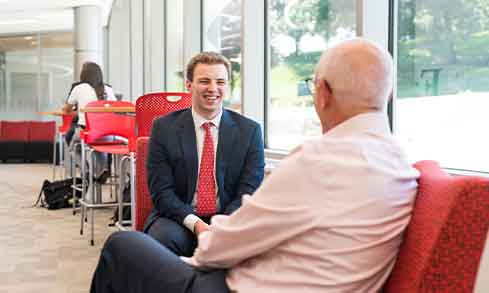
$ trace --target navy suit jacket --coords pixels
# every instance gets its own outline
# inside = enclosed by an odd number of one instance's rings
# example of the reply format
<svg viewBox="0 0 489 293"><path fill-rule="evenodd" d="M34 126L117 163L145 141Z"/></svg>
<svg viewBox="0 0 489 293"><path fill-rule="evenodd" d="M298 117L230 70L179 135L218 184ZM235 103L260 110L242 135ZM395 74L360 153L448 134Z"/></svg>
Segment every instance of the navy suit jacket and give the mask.
<svg viewBox="0 0 489 293"><path fill-rule="evenodd" d="M146 221L144 230L147 231L153 222L159 217L169 218L181 224L186 216L194 212L191 204L196 190L198 173L198 159L195 129L191 109L184 109L159 118L154 122L151 133L147 163L148 184L154 206L153 210ZM260 126L255 122L241 115L224 108L220 122L218 143L216 157L216 177L220 207L217 213L222 214L230 214L241 206L242 194L252 194L260 185L264 176L264 149Z"/></svg>

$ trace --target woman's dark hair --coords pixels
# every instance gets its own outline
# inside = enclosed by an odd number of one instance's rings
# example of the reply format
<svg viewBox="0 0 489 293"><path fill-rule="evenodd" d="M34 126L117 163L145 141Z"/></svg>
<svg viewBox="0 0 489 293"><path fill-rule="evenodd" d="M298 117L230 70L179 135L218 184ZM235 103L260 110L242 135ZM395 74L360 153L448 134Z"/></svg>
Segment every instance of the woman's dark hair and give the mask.
<svg viewBox="0 0 489 293"><path fill-rule="evenodd" d="M105 92L102 72L101 68L95 63L91 62L87 62L83 64L83 66L80 75L80 81L86 83L90 84L95 91L97 96L97 100L105 100Z"/></svg>

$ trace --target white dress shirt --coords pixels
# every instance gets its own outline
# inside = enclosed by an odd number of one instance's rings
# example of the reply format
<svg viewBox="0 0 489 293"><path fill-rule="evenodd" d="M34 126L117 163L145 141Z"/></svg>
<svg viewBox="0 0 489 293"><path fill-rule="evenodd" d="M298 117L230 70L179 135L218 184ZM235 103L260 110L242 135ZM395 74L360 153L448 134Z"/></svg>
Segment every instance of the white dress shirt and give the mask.
<svg viewBox="0 0 489 293"><path fill-rule="evenodd" d="M386 115L379 113L368 113L355 116L332 129L319 138L305 143L298 150L283 161L263 183L253 196L244 198L242 206L231 215L215 215L209 231L200 234L197 248L192 258L184 260L198 267L229 268L226 280L231 291L240 293L307 292L376 292L382 287L394 264L404 230L409 221L417 189L418 171L411 166L390 132Z"/></svg>
<svg viewBox="0 0 489 293"><path fill-rule="evenodd" d="M67 101L67 103L73 105L77 105L78 110L85 107L89 102L96 101L98 100L95 90L87 83L81 83L73 88ZM106 96L106 100L117 101L113 91L111 87L104 85ZM82 113L77 116L79 116L78 125L85 125L85 115Z"/></svg>
<svg viewBox="0 0 489 293"><path fill-rule="evenodd" d="M202 126L204 123L211 122L213 126L210 128L214 146L214 173L216 168L216 158L218 141L219 133L219 128L220 122L222 115L222 109L213 119L209 120L196 113L192 107L192 115L194 123L195 128L197 148L198 160L198 175L200 171L200 163L201 161L204 142L205 135L205 131ZM201 219L197 215L193 214L189 214L189 215L185 217L183 223L185 227L194 232L194 227L196 222ZM197 187L192 202L192 206L196 211L197 203L197 196L198 192ZM217 182L216 183L216 208L219 209L219 199L217 196L218 191ZM198 186L198 179L197 184Z"/></svg>

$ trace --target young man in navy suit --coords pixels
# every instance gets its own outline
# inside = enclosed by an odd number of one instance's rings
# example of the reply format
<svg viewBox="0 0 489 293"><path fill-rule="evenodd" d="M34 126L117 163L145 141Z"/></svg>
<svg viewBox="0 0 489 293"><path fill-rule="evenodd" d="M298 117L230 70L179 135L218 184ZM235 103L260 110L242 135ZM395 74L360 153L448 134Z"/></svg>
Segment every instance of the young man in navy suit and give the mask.
<svg viewBox="0 0 489 293"><path fill-rule="evenodd" d="M228 60L220 54L209 52L203 52L193 57L187 66L186 79L186 86L192 95L192 108L172 113L156 120L152 128L147 165L149 187L154 207L145 224L145 231L176 254L182 256L192 256L197 243L197 236L208 229L210 218L216 214L230 214L240 207L243 194L252 194L258 187L264 178L264 150L261 129L257 123L239 114L223 108L223 100L227 95L231 68Z"/></svg>

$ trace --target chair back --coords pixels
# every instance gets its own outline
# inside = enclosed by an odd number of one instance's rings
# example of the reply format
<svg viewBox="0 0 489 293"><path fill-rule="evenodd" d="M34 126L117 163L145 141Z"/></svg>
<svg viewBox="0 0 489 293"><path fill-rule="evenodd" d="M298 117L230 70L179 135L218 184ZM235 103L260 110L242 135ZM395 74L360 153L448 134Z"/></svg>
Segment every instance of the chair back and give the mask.
<svg viewBox="0 0 489 293"><path fill-rule="evenodd" d="M71 127L72 122L74 118L74 115L70 114L63 114L62 117L62 126L61 124L58 128L58 131L63 134L67 133Z"/></svg>
<svg viewBox="0 0 489 293"><path fill-rule="evenodd" d="M150 135L152 124L155 118L162 116L175 111L185 109L191 107L192 104L191 93L175 92L162 92L160 93L152 93L146 94L138 98L136 102L136 113L137 135L138 137Z"/></svg>
<svg viewBox="0 0 489 293"><path fill-rule="evenodd" d="M142 231L144 226L145 221L153 207L153 205L148 188L146 166L146 162L148 154L149 137L138 137L136 144L136 151L138 155L136 162L136 188L135 205L134 228L138 231Z"/></svg>
<svg viewBox="0 0 489 293"><path fill-rule="evenodd" d="M129 139L134 136L135 126L135 120L134 116L123 115L115 113L99 113L85 112L86 127L81 137L85 143L90 144L105 136L113 135L122 137ZM123 107L134 106L132 103L124 101L109 101L101 100L88 103L86 107L102 107L105 105L109 105L113 107Z"/></svg>
<svg viewBox="0 0 489 293"><path fill-rule="evenodd" d="M29 121L2 121L1 128L2 127L0 140L5 141L12 141L27 142L29 135L29 128L30 124Z"/></svg>
<svg viewBox="0 0 489 293"><path fill-rule="evenodd" d="M413 292L473 292L475 282L489 226L489 179L471 176L451 176L445 173L435 161L422 161L415 164L420 173L418 194L415 203L411 220L406 230L397 260L390 277L385 286L384 293Z"/></svg>
<svg viewBox="0 0 489 293"><path fill-rule="evenodd" d="M54 140L55 134L55 129L56 125L55 121L30 121L29 123L28 140L29 142L38 141L51 142Z"/></svg>

